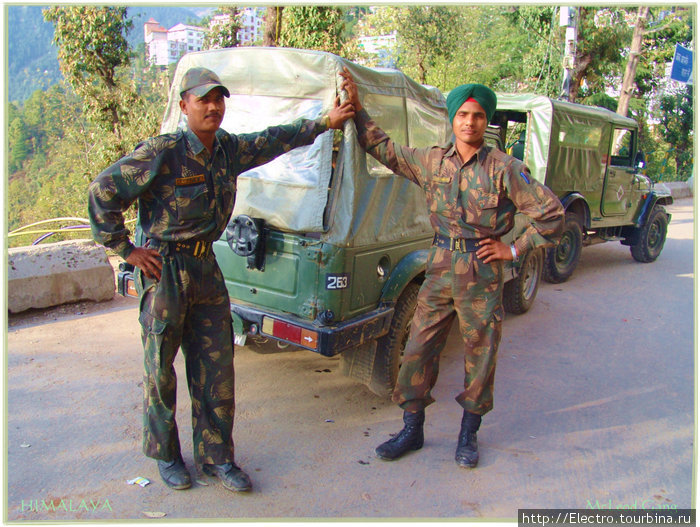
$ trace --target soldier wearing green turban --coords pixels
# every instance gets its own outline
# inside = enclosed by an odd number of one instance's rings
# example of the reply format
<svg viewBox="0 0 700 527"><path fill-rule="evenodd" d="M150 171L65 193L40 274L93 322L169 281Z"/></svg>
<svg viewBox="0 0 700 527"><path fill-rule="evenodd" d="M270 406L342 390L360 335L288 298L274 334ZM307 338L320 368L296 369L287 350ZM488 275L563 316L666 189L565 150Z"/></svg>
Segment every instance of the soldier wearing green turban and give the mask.
<svg viewBox="0 0 700 527"><path fill-rule="evenodd" d="M435 237L428 255L425 278L421 287L393 398L404 411L404 428L391 439L377 447L376 454L380 459L393 460L422 447L425 407L434 402L431 391L437 379L439 359L453 321L457 320L464 344L465 362L464 390L455 398L464 410L454 458L460 467L475 467L479 459L476 435L483 415L492 409L496 355L501 336L503 275L502 261L519 259L527 250L554 245L563 228L564 211L560 202L552 192L529 176L528 168L520 161L484 143L484 133L496 110L497 96L490 88L479 84L465 84L452 90L447 99L448 112L455 138L454 144L424 148L412 148L395 144L372 120L361 104L357 86L346 69L343 86L354 108L358 139L367 152L398 175L404 176L424 189ZM529 217L531 223L510 247L499 238L512 229L516 210Z"/></svg>

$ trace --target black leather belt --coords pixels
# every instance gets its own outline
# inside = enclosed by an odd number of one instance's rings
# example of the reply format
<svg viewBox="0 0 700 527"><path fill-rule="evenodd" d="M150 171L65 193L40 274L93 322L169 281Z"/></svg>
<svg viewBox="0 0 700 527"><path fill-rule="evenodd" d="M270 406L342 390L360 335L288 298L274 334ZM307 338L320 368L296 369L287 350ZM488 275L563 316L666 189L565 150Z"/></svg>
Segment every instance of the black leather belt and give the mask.
<svg viewBox="0 0 700 527"><path fill-rule="evenodd" d="M435 246L453 251L466 252L475 252L479 247L478 243L481 239L454 238L443 236L439 234L435 234L433 241L433 245Z"/></svg>
<svg viewBox="0 0 700 527"><path fill-rule="evenodd" d="M156 250L162 254L167 255L171 255L175 253L183 253L194 257L203 259L209 257L213 252L212 242L200 240L172 241L162 241L150 240L146 247Z"/></svg>

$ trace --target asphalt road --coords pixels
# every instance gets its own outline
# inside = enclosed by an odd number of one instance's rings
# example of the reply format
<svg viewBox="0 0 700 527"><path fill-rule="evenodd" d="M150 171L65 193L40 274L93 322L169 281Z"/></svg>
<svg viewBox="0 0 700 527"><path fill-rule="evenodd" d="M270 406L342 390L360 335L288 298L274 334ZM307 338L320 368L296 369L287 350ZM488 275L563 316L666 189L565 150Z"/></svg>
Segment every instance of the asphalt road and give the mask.
<svg viewBox="0 0 700 527"><path fill-rule="evenodd" d="M495 409L485 417L479 435L481 462L474 471L456 467L453 457L462 409L453 399L458 392L463 370L459 335L453 331L441 362L441 374L434 392L437 402L427 410L424 448L396 462L382 462L373 456L374 447L401 428L401 410L338 373L338 361L300 350L261 354L244 347L236 350L237 412L234 434L238 462L252 476L254 492L234 495L207 477L187 491L170 491L159 479L155 463L140 454L142 356L135 301L119 298L103 304L83 303L9 317L7 335L5 521L79 521L218 518L234 520L337 519L515 519L519 508L595 508L599 507L690 508L693 501L694 402L694 233L693 200L683 199L670 208L673 217L664 251L654 264L638 264L618 242L586 247L575 275L564 285L543 284L531 312L506 319L496 375ZM185 460L192 469L189 405L185 382L180 382L178 417ZM139 475L151 481L146 487L126 483ZM184 363L178 356L177 373L183 378Z"/></svg>

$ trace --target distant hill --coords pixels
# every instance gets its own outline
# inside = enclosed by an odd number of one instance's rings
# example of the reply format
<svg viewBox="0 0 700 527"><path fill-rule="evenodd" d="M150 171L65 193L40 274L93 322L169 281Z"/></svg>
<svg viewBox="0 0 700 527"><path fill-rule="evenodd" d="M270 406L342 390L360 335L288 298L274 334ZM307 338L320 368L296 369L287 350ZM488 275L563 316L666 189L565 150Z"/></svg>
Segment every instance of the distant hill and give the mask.
<svg viewBox="0 0 700 527"><path fill-rule="evenodd" d="M62 79L57 58L57 48L52 44L53 36L53 24L44 21L42 11L47 6L27 5L9 5L7 9L8 101L25 101L36 89L45 89ZM151 16L167 29L179 23L195 22L211 12L213 8L190 7L128 6L127 14L133 21L133 27L128 36L129 44L135 49L143 40L143 25Z"/></svg>

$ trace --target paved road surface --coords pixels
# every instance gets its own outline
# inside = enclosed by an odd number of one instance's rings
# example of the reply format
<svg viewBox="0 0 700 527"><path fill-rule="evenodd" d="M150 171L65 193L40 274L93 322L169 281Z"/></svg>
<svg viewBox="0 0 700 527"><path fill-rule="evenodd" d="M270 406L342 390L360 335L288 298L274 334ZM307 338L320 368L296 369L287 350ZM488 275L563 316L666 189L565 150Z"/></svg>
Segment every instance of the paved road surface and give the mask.
<svg viewBox="0 0 700 527"><path fill-rule="evenodd" d="M10 317L7 342L7 520L58 521L124 519L147 520L147 513L165 513L165 519L218 518L241 519L370 518L516 518L518 508L657 507L691 507L694 424L694 332L693 201L678 200L665 249L656 263L644 265L633 261L627 248L615 242L586 248L576 274L564 285L543 284L533 310L522 316L507 317L496 376L496 407L484 420L479 436L481 461L476 470L459 469L453 459L461 411L454 399L463 375L459 336L454 331L442 359L441 376L434 392L437 402L427 410L424 449L394 463L374 459L373 448L401 428L399 409L338 373L338 361L304 351L261 354L242 347L236 353L237 391L236 441L237 460L250 474L256 488L247 495L232 494L208 478L188 491L171 491L160 482L155 464L140 454L141 350L135 302L124 298L97 305L85 303ZM180 382L178 416L185 460L192 467L189 408L185 383ZM125 483L138 475L152 480L145 488ZM183 378L183 361L178 357L179 378Z"/></svg>

